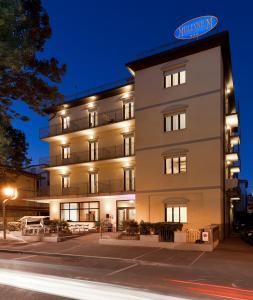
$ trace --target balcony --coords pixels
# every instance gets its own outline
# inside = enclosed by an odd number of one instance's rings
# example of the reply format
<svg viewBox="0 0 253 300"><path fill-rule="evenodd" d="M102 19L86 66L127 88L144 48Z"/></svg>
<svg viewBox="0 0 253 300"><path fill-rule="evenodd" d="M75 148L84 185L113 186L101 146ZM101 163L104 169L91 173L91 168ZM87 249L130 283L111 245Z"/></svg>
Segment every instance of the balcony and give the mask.
<svg viewBox="0 0 253 300"><path fill-rule="evenodd" d="M40 190L34 193L34 198L46 198L69 197L76 197L74 196L80 197L104 195L119 194L128 194L134 192L134 188L126 190L124 186L124 179L120 180L109 180L98 182L97 189L97 193L90 193L89 188L89 183L85 182L86 183L80 183L72 186L68 188L62 188L58 185L48 187Z"/></svg>
<svg viewBox="0 0 253 300"><path fill-rule="evenodd" d="M76 132L83 130L94 128L102 126L130 120L134 119L135 118L124 119L123 112L122 108L118 110L116 110L108 112L103 113L99 113L97 118L98 122L97 126L95 127L90 127L89 123L89 119L88 117L80 119L71 119L69 128L65 129L63 129L62 124L59 124L50 126L43 128L40 129L39 133L40 139L44 139L55 136L64 134L68 134Z"/></svg>
<svg viewBox="0 0 253 300"><path fill-rule="evenodd" d="M231 113L233 114L226 115L226 124L227 128L232 128L230 129L234 128L239 127L239 121L238 114L236 113Z"/></svg>
<svg viewBox="0 0 253 300"><path fill-rule="evenodd" d="M97 159L95 160L91 160L89 151L78 152L74 152L70 154L70 158L65 159L61 156L63 155L53 156L47 157L40 159L40 163L46 164L48 167L67 166L67 165L80 164L97 161L127 157L132 157L136 154L129 155L125 155L124 147L125 146L121 144L121 145L112 146L103 148L99 148L98 151Z"/></svg>

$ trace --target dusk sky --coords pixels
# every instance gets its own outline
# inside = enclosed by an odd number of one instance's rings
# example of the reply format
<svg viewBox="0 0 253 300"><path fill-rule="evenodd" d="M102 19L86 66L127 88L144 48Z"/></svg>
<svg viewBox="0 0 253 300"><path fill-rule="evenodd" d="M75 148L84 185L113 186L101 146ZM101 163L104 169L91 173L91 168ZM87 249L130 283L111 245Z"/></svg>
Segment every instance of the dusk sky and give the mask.
<svg viewBox="0 0 253 300"><path fill-rule="evenodd" d="M253 186L253 175L252 171L253 161L252 149L253 145L252 119L253 105L253 99L251 90L253 42L251 27L253 6L252 1L194 1L130 0L126 1L120 0L95 0L91 1L79 0L44 0L43 5L48 11L53 32L52 38L46 43L43 57L55 56L60 62L68 64L68 69L60 86L61 92L65 95L73 94L99 85L126 78L130 75L125 67L125 63L136 58L143 52L175 41L173 34L177 26L187 20L200 15L216 15L219 19L218 31L229 30L230 34L233 74L236 98L240 106L241 138L241 161L242 165L240 178L249 180L251 190ZM30 147L28 152L34 163L38 163L40 157L48 156L48 144L39 140L39 128L47 126L47 118L34 113L21 104L16 104L17 109L30 116L30 122L26 123L15 121L13 125L25 131Z"/></svg>

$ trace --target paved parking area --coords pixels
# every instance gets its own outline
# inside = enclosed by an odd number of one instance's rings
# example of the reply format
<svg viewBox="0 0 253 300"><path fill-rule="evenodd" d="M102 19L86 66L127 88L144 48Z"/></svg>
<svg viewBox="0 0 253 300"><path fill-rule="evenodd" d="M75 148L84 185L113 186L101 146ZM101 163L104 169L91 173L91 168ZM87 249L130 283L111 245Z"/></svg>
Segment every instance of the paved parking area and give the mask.
<svg viewBox="0 0 253 300"><path fill-rule="evenodd" d="M0 268L5 268L51 275L113 283L141 288L146 288L156 291L173 295L191 295L191 299L211 299L203 294L196 296L196 287L191 285L199 284L198 289L200 294L205 290L209 290L224 289L220 292L229 294L230 289L235 289L237 293L242 293L242 289L253 290L252 276L253 262L253 247L249 246L239 239L230 239L223 242L212 252L183 251L160 248L100 245L98 242L99 234L92 234L58 243L36 243L32 244L0 243ZM7 248L16 252L10 253L2 250ZM253 299L253 291L251 296Z"/></svg>

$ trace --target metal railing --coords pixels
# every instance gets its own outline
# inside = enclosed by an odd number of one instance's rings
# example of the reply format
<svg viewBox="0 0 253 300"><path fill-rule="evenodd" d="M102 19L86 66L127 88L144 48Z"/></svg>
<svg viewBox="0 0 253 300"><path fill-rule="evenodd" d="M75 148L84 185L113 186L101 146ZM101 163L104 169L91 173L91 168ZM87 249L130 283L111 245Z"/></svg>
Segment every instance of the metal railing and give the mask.
<svg viewBox="0 0 253 300"><path fill-rule="evenodd" d="M89 151L76 152L70 153L70 157L68 158L63 158L62 155L53 156L45 157L40 159L40 163L44 163L45 164L49 167L61 166L74 164L90 162L100 160L112 159L116 158L125 157L124 145L120 144L120 145L111 146L109 147L99 148L98 150L96 159L91 159ZM134 156L134 153L129 153L132 155L126 155L129 156Z"/></svg>
<svg viewBox="0 0 253 300"><path fill-rule="evenodd" d="M97 185L97 188L94 193L91 193L89 183L85 182L86 183L80 183L72 186L68 188L63 188L59 185L53 185L49 187L42 189L41 189L36 192L34 192L34 197L49 198L55 197L74 196L87 196L105 194L126 193L130 193L134 192L134 189L126 190L124 184L124 180L106 180L104 181L99 181Z"/></svg>
<svg viewBox="0 0 253 300"><path fill-rule="evenodd" d="M97 94L106 91L119 88L129 84L134 84L134 78L132 77L127 77L129 78L125 78L121 79L111 82L96 86L92 88L80 91L73 94L65 97L65 101L70 101L68 102L75 100L79 98L84 98L92 96L95 94Z"/></svg>
<svg viewBox="0 0 253 300"><path fill-rule="evenodd" d="M62 124L57 124L46 127L40 129L39 134L39 136L41 139L58 135L62 134L66 134L74 132L91 128L95 128L90 126L88 117L85 118L77 119L70 120L70 124L68 128L64 129L63 130ZM106 125L123 121L128 120L130 119L124 119L123 109L111 111L107 112L99 113L98 112L97 123L95 127ZM134 117L130 118L133 119Z"/></svg>

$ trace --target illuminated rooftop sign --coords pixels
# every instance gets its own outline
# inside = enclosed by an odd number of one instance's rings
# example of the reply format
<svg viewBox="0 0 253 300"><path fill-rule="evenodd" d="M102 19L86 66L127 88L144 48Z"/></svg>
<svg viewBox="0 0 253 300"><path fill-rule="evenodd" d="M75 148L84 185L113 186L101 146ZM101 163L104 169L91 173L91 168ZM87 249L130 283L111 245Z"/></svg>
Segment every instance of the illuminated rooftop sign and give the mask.
<svg viewBox="0 0 253 300"><path fill-rule="evenodd" d="M218 22L218 18L214 16L202 16L190 20L184 23L178 27L175 31L174 36L178 39L184 40L187 39L193 39L205 34L213 29L217 26Z"/></svg>

